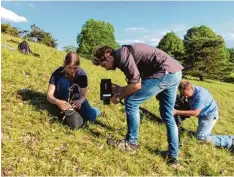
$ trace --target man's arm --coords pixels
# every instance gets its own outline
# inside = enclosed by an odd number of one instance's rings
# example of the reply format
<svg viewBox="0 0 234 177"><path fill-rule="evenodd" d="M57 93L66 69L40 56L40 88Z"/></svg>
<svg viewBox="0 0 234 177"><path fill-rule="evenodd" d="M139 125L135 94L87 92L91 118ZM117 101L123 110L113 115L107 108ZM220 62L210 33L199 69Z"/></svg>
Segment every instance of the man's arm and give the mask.
<svg viewBox="0 0 234 177"><path fill-rule="evenodd" d="M79 100L83 103L85 100L86 99L87 87L85 88L80 88L80 99Z"/></svg>
<svg viewBox="0 0 234 177"><path fill-rule="evenodd" d="M57 100L54 96L55 89L55 85L51 84L49 84L47 95L47 100L52 104L57 104L58 98Z"/></svg>
<svg viewBox="0 0 234 177"><path fill-rule="evenodd" d="M87 87L85 88L80 88L80 96L79 100L71 101L72 107L75 108L80 109L81 106L84 101L85 101L86 97Z"/></svg>
<svg viewBox="0 0 234 177"><path fill-rule="evenodd" d="M197 117L200 113L202 109L190 110L176 110L175 108L174 113L174 115L191 116L193 116Z"/></svg>
<svg viewBox="0 0 234 177"><path fill-rule="evenodd" d="M55 85L51 84L49 84L48 89L47 96L47 100L51 103L57 105L60 109L64 111L69 109L71 106L70 104L63 100L60 100L54 97L55 87Z"/></svg>
<svg viewBox="0 0 234 177"><path fill-rule="evenodd" d="M127 47L124 47L121 52L121 57L119 65L119 67L124 73L128 81L128 85L119 89L122 90L118 93L117 94L120 99L123 99L129 95L134 94L132 93L139 91L137 90L141 89L141 79L140 74L134 59L132 54L128 49Z"/></svg>
<svg viewBox="0 0 234 177"><path fill-rule="evenodd" d="M175 109L174 114L178 115L189 116L193 116L198 117L200 113L204 107L206 103L206 102L205 98L199 95L197 95L197 96L193 102L193 104L191 108L191 110L176 110Z"/></svg>
<svg viewBox="0 0 234 177"><path fill-rule="evenodd" d="M121 99L123 99L129 95L130 95L136 92L141 89L141 82L137 82L139 83L134 84L136 83L131 83L124 87L122 87L122 91L119 93L117 93L117 96Z"/></svg>

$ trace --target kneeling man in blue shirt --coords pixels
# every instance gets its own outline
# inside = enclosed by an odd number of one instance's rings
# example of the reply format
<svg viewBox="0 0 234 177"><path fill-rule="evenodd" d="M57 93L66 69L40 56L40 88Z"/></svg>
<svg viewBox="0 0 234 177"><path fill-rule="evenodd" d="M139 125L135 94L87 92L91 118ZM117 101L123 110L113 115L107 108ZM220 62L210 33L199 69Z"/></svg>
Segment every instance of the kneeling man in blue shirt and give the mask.
<svg viewBox="0 0 234 177"><path fill-rule="evenodd" d="M184 80L182 80L179 86L179 90L182 95L186 98L188 99L189 107L190 105L190 110L174 110L174 115L176 115L193 116L198 117L198 127L195 135L198 140L210 142L214 144L218 147L222 147L230 149L234 149L234 136L222 135L211 135L211 131L219 117L218 112L218 107L214 99L210 93L209 94L208 90L202 87L193 85L189 82Z"/></svg>

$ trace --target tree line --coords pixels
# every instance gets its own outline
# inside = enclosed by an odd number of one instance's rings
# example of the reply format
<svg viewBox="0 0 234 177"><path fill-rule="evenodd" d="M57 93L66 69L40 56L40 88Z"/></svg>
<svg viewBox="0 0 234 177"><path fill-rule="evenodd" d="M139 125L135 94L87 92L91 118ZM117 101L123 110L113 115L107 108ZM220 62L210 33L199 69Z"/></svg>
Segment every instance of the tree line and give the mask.
<svg viewBox="0 0 234 177"><path fill-rule="evenodd" d="M234 82L234 76L231 76L231 73L234 73L234 48L227 48L224 40L222 36L218 35L210 28L204 25L193 27L187 30L187 32L182 39L176 35L173 31L166 33L162 38L156 47L163 50L173 57L181 62L185 68L184 71L184 75L189 75L200 78L200 80L211 79ZM115 41L114 28L112 24L108 22L90 19L83 24L81 31L77 35L77 47L73 45L69 45L62 48L65 52L76 51L82 56L88 59L92 57L92 50L99 45L108 45L116 49L121 45ZM58 44L56 39L53 38L52 34L47 32L33 24L31 27L31 31L21 30L8 24L2 24L1 32L8 34L44 44L48 46L56 48Z"/></svg>
<svg viewBox="0 0 234 177"><path fill-rule="evenodd" d="M1 24L1 32L4 33L17 37L20 37L27 40L40 43L50 47L55 48L58 46L57 39L53 38L52 34L48 32L46 32L42 29L35 25L36 24L31 25L31 29L30 31L26 30L22 30L16 27L14 27L9 24Z"/></svg>

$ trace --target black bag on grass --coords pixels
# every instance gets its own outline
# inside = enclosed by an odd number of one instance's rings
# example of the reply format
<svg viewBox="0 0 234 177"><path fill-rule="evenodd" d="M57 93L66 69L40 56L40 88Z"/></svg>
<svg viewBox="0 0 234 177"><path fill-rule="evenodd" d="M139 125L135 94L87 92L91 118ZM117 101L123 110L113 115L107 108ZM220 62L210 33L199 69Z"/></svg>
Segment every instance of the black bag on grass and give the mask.
<svg viewBox="0 0 234 177"><path fill-rule="evenodd" d="M82 127L84 123L84 121L80 114L77 111L73 110L67 110L66 112L65 110L64 120L65 118L66 122L71 129L77 129Z"/></svg>
<svg viewBox="0 0 234 177"><path fill-rule="evenodd" d="M28 42L24 40L24 41L19 44L18 47L19 51L24 54L31 54L36 57L39 57L40 59L40 55L36 53L33 53L30 48L28 43L26 43Z"/></svg>
<svg viewBox="0 0 234 177"><path fill-rule="evenodd" d="M26 54L30 54L31 52L30 48L28 43L24 40L24 41L19 44L18 47L19 51L22 53Z"/></svg>

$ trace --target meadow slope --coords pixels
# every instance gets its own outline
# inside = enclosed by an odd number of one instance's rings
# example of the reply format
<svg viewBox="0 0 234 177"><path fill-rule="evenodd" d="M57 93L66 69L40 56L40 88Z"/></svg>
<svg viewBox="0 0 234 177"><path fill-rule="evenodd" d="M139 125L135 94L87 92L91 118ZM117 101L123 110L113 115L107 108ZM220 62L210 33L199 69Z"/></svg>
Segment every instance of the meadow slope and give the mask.
<svg viewBox="0 0 234 177"><path fill-rule="evenodd" d="M46 95L49 77L54 70L63 63L65 53L36 43L29 42L32 51L41 55L41 59L28 55L21 54L17 51L11 51L6 48L2 48L1 59L2 64L1 105L2 116L1 119L1 134L2 142L1 146L2 154L2 175L17 175L40 176L51 175L49 176L92 175L135 175L156 175L160 176L183 175L195 176L202 175L221 175L230 176L234 175L234 156L228 150L216 148L209 144L202 144L197 141L186 132L182 133L182 141L183 145L180 150L179 157L180 162L183 168L177 169L173 169L167 166L164 159L160 155L156 153L156 150L167 150L167 141L165 125L160 122L160 117L158 109L158 102L153 98L140 106L153 113L156 117L144 114L140 128L139 142L142 147L135 153L126 152L107 146L106 141L107 137L122 138L126 132L126 121L123 106L119 105L115 106L111 105L104 107L102 103L99 99L99 84L101 78L111 78L113 82L121 85L125 84L124 76L120 71L112 72L107 72L103 69L92 65L90 61L82 58L81 67L86 71L89 78L88 98L91 104L106 112L107 117L99 117L99 121L96 124L90 123L83 129L73 131L62 125L53 121L53 117L48 110L50 107L46 99ZM204 82L191 78L192 83L202 86L208 89L217 101L219 108L220 118L213 130L213 134L230 134L234 135L234 85L232 84L209 80ZM185 121L184 126L188 131L195 131L197 124L197 118L192 118ZM17 48L16 44L6 41L10 39L21 41L22 39L3 34L1 43Z"/></svg>

